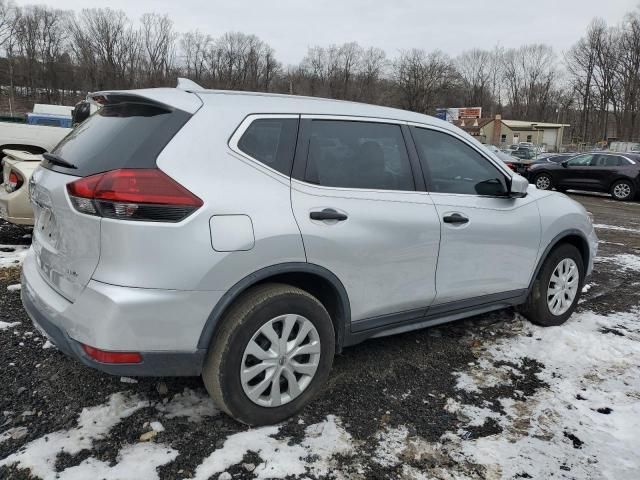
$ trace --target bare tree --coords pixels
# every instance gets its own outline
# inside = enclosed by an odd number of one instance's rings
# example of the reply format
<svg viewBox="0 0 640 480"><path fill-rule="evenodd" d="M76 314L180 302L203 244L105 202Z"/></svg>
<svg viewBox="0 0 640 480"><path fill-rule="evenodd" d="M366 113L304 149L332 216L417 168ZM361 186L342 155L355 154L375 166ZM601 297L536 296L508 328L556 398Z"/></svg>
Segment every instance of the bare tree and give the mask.
<svg viewBox="0 0 640 480"><path fill-rule="evenodd" d="M423 50L415 49L407 51L403 51L398 59L393 64L393 76L398 93L400 106L415 111L423 113L431 113L439 103L440 96L453 86L454 71L452 63L446 55L439 51L432 52L428 54Z"/></svg>
<svg viewBox="0 0 640 480"><path fill-rule="evenodd" d="M144 63L147 79L146 83L149 85L163 85L167 84L167 80L174 65L175 53L175 44L177 36L173 28L173 23L167 15L162 16L157 14L146 13L141 18L141 24L140 37Z"/></svg>

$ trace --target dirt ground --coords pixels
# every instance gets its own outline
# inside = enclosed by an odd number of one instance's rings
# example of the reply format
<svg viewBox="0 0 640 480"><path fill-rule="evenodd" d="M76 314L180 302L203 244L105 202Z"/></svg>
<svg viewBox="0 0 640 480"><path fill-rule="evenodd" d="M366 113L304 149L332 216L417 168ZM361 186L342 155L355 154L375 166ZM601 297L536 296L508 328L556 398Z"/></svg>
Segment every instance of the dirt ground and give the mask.
<svg viewBox="0 0 640 480"><path fill-rule="evenodd" d="M47 346L22 309L19 292L6 289L19 281L19 267L0 269L0 322L13 325L0 331L0 479L55 478L94 478L285 478L288 473L293 478L550 478L611 478L598 465L597 451L586 458L590 439L576 426L549 427L546 435L533 433L531 427L540 415L525 408L528 400L553 391L554 377L544 359L524 357L518 361L492 360L492 372L502 371L503 381L483 384L481 388L463 388L460 381L487 367L482 360L508 342L539 335L510 309L447 325L370 341L348 349L336 357L331 376L323 394L300 414L273 430L249 429L212 409L200 378L122 379L88 369ZM599 257L578 308L579 315L595 314L603 318L621 312L636 312L640 301L638 272L623 262L640 256L640 203L618 203L605 196L573 194L593 215L600 241ZM505 463L482 461L466 447L520 430L518 439L560 445L567 454L560 460L550 455L548 465L538 468L523 461L512 470ZM88 427L83 408L95 408L123 398L136 405L106 426L93 419L94 430ZM29 244L28 231L0 222L0 246ZM521 405L524 409L515 421L505 424L511 414L505 405ZM626 333L613 326L601 334L608 341ZM2 466L2 459L23 452L22 460ZM470 421L469 412L484 411L481 421ZM207 461L217 451L220 468ZM141 436L149 432L149 442L141 442ZM162 423L157 432L152 422ZM311 427L320 425L317 436ZM132 449L142 444L146 450Z"/></svg>

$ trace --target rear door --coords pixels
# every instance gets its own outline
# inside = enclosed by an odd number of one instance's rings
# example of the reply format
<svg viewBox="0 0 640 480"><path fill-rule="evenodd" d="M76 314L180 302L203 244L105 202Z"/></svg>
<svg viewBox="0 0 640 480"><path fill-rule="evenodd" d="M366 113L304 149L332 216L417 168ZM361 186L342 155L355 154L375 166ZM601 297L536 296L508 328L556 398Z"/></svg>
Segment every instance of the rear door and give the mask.
<svg viewBox="0 0 640 480"><path fill-rule="evenodd" d="M590 168L591 174L591 180L594 185L594 187L607 192L615 179L619 178L619 173L622 167L629 164L627 160L618 155L608 154L598 154L594 160L594 166Z"/></svg>
<svg viewBox="0 0 640 480"><path fill-rule="evenodd" d="M442 224L441 243L436 278L437 296L433 306L442 306L464 301L478 304L521 295L527 287L537 258L540 240L540 220L537 206L532 198L509 198L505 196L508 186L508 174L487 158L468 141L450 132L434 128L422 128L415 125L411 131L427 182L427 187Z"/></svg>
<svg viewBox="0 0 640 480"><path fill-rule="evenodd" d="M114 99L113 104L104 98L106 104L96 113L73 130L52 152L60 161L56 162L45 159L31 177L30 192L35 221L32 245L40 272L49 285L70 301L74 301L89 281L99 262L101 250L101 216L81 213L72 206L67 190L67 185L81 178L120 168L154 168L157 155L191 116L188 112L173 108L138 97L122 96Z"/></svg>
<svg viewBox="0 0 640 480"><path fill-rule="evenodd" d="M413 172L420 168L414 155L410 157L405 144L406 127L399 123L358 118L303 116L294 166L291 195L294 214L301 231L308 261L327 268L343 282L349 296L354 331L394 323L387 315L405 312L408 317L422 316L435 297L435 273L440 237L440 224L433 201L425 192L422 177L414 178Z"/></svg>

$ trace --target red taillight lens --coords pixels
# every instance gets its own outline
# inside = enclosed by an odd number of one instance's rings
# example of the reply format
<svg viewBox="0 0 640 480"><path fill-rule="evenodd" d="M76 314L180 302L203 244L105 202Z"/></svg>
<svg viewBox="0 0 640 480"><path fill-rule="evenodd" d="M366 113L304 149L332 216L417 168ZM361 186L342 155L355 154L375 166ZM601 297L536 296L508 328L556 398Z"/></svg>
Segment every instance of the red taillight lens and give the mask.
<svg viewBox="0 0 640 480"><path fill-rule="evenodd" d="M511 163L506 163L507 167L514 171L515 171L515 166Z"/></svg>
<svg viewBox="0 0 640 480"><path fill-rule="evenodd" d="M203 204L202 200L158 169L119 169L83 178L67 185L67 190L75 209L83 213L111 218L146 221L158 221L175 222L184 219Z"/></svg>
<svg viewBox="0 0 640 480"><path fill-rule="evenodd" d="M113 364L119 364L142 363L142 356L137 352L113 352L101 350L87 345L82 344L82 348L88 356L100 363Z"/></svg>
<svg viewBox="0 0 640 480"><path fill-rule="evenodd" d="M16 191L22 186L24 182L22 177L16 171L11 171L9 175L8 181L5 187L6 191L10 193Z"/></svg>

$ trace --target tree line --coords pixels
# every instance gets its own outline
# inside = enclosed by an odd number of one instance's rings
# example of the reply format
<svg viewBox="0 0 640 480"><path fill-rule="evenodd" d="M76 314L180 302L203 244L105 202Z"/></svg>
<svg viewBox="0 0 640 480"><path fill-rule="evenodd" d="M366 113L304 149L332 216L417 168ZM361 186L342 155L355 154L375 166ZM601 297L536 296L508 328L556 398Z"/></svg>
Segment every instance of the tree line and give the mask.
<svg viewBox="0 0 640 480"><path fill-rule="evenodd" d="M570 123L569 142L589 145L612 138L635 140L640 139L640 11L629 12L618 25L607 25L603 20L595 19L574 46L561 55L545 44L524 45L518 48L471 49L453 58L444 52L415 48L400 51L391 56L382 49L362 46L354 42L337 45L310 47L299 64L286 65L279 61L273 48L255 35L230 31L217 38L200 31L178 32L169 16L149 13L134 21L121 11L104 8L85 9L75 12L38 5L19 7L5 0L0 0L0 66L1 110L24 111L35 101L70 104L84 97L91 90L175 86L177 77L184 76L208 88L265 91L360 101L403 108L432 115L438 107L481 106L485 117L501 113L503 118Z"/></svg>

